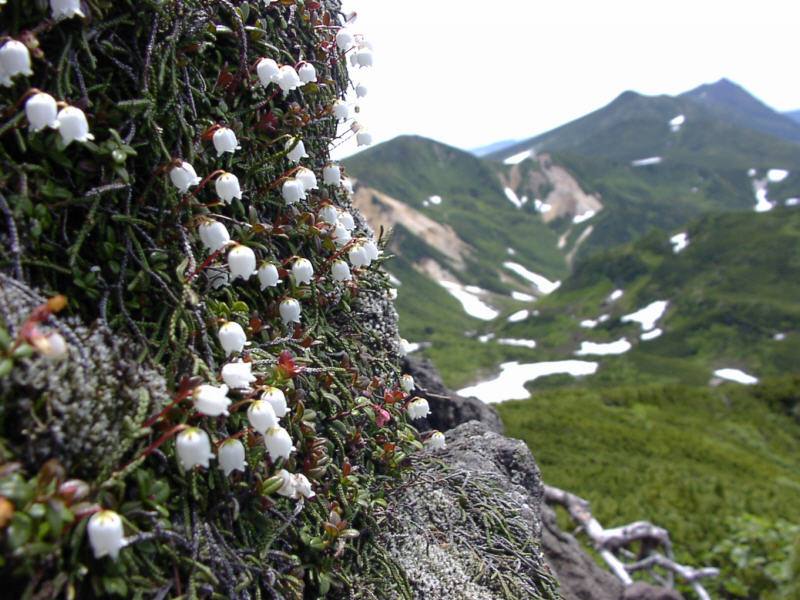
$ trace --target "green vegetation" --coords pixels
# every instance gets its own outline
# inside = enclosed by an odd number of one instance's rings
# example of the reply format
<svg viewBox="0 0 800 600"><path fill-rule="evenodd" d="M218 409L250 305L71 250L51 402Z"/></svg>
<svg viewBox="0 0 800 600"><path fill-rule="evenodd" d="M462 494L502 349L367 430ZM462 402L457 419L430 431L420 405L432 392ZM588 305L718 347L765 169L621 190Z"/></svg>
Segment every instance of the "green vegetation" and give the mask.
<svg viewBox="0 0 800 600"><path fill-rule="evenodd" d="M789 561L796 541L786 530L775 531L779 524L800 522L800 424L764 399L789 396L786 402L796 402L800 392L800 377L766 381L755 387L727 385L714 389L676 385L623 387L578 386L538 392L528 400L498 404L508 435L524 439L532 450L547 482L574 492L591 501L594 515L608 528L644 518L669 529L679 560L695 565L707 560L723 569L718 588L729 598L794 598L786 584L800 576L796 562ZM738 522L752 514L770 525L770 537L757 537Z"/></svg>

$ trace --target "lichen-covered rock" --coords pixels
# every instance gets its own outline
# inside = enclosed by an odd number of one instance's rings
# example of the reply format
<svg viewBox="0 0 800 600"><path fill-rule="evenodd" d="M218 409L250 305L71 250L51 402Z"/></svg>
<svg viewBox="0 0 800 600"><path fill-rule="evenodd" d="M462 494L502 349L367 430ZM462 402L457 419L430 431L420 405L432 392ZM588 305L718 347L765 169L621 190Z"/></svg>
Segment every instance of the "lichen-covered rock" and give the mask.
<svg viewBox="0 0 800 600"><path fill-rule="evenodd" d="M427 456L417 462L413 478L395 492L384 515L378 519L378 537L389 558L401 569L409 586L363 582L374 589L380 584L380 597L385 599L404 598L435 600L555 599L560 597L554 575L546 563L540 549L542 484L539 471L531 454L523 442L507 438L489 430L482 423L470 422L459 426L449 432L447 449Z"/></svg>
<svg viewBox="0 0 800 600"><path fill-rule="evenodd" d="M427 418L427 422L431 428L445 431L470 421L479 421L485 424L489 430L499 433L503 433L503 425L498 413L494 408L473 397L465 398L456 394L445 386L438 371L429 359L412 355L404 358L403 371L413 376L418 389L418 394L428 400L431 411L431 415Z"/></svg>

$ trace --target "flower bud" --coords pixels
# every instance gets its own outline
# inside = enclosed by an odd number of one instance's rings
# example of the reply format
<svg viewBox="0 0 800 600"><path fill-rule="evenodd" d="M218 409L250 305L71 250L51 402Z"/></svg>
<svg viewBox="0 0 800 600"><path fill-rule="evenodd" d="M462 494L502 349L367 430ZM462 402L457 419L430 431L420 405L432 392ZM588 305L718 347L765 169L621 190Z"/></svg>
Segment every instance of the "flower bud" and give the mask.
<svg viewBox="0 0 800 600"><path fill-rule="evenodd" d="M365 46L357 50L355 54L355 58L356 64L360 67L371 67L373 64L373 54L371 49Z"/></svg>
<svg viewBox="0 0 800 600"><path fill-rule="evenodd" d="M280 303L279 308L280 315L285 325L295 322L300 323L301 306L298 300L291 298L287 298Z"/></svg>
<svg viewBox="0 0 800 600"><path fill-rule="evenodd" d="M235 133L230 129L226 127L221 127L213 133L213 144L219 156L227 152L230 153L235 153L235 151L241 149L241 147L238 143Z"/></svg>
<svg viewBox="0 0 800 600"><path fill-rule="evenodd" d="M55 129L59 128L59 123L57 119L57 105L55 100L51 95L44 93L37 93L30 97L26 102L25 107L26 116L32 132L38 132L47 127Z"/></svg>
<svg viewBox="0 0 800 600"><path fill-rule="evenodd" d="M296 137L292 137L285 143L285 149L287 152L287 158L294 163L298 163L301 159L301 158L308 157L303 141Z"/></svg>
<svg viewBox="0 0 800 600"><path fill-rule="evenodd" d="M297 203L300 200L306 198L305 188L301 182L295 178L289 178L284 181L282 188L282 196L287 206Z"/></svg>
<svg viewBox="0 0 800 600"><path fill-rule="evenodd" d="M277 83L286 96L289 92L299 87L302 83L296 70L291 65L285 65L279 68L279 73L276 80Z"/></svg>
<svg viewBox="0 0 800 600"><path fill-rule="evenodd" d="M282 483L281 487L276 491L279 495L290 498L295 498L296 495L295 482L294 476L285 469L281 469L275 474L281 479Z"/></svg>
<svg viewBox="0 0 800 600"><path fill-rule="evenodd" d="M338 219L338 210L333 205L327 204L319 211L319 218L322 222L333 225L337 223Z"/></svg>
<svg viewBox="0 0 800 600"><path fill-rule="evenodd" d="M351 214L346 211L342 211L339 216L338 220L348 231L352 231L355 227L355 223L353 218Z"/></svg>
<svg viewBox="0 0 800 600"><path fill-rule="evenodd" d="M313 171L307 168L303 167L298 170L296 174L296 179L300 181L303 186L305 191L309 191L313 189L318 189L318 184L316 176Z"/></svg>
<svg viewBox="0 0 800 600"><path fill-rule="evenodd" d="M10 40L0 47L0 84L9 87L13 84L12 78L18 75L23 75L28 76L32 75L30 54L27 47L22 43L16 40Z"/></svg>
<svg viewBox="0 0 800 600"><path fill-rule="evenodd" d="M274 387L267 387L261 395L261 400L270 404L272 407L276 416L280 418L284 417L289 411L285 395L282 390Z"/></svg>
<svg viewBox="0 0 800 600"><path fill-rule="evenodd" d="M57 116L59 133L65 146L69 146L73 141L86 142L94 139L94 137L89 131L88 123L85 115L83 111L77 107L67 106L59 111Z"/></svg>
<svg viewBox="0 0 800 600"><path fill-rule="evenodd" d="M269 263L265 263L258 269L258 276L262 292L268 287L276 287L280 282L279 275L276 265Z"/></svg>
<svg viewBox="0 0 800 600"><path fill-rule="evenodd" d="M366 96L368 92L368 87L364 84L358 84L355 89L358 98L362 98Z"/></svg>
<svg viewBox="0 0 800 600"><path fill-rule="evenodd" d="M252 373L252 363L240 361L236 361L225 364L222 368L221 375L226 385L232 389L246 389L257 379Z"/></svg>
<svg viewBox="0 0 800 600"><path fill-rule="evenodd" d="M434 431L430 437L426 440L425 444L429 449L434 451L439 450L446 449L446 440L445 436L442 432L438 431Z"/></svg>
<svg viewBox="0 0 800 600"><path fill-rule="evenodd" d="M190 187L195 186L200 183L201 179L196 173L192 165L187 162L183 161L179 164L171 169L169 175L171 181L180 193L186 193Z"/></svg>
<svg viewBox="0 0 800 600"><path fill-rule="evenodd" d="M226 354L229 355L235 352L241 352L245 345L247 339L244 330L238 323L229 321L222 325L219 330L218 335L219 340Z"/></svg>
<svg viewBox="0 0 800 600"><path fill-rule="evenodd" d="M415 388L415 384L413 376L409 374L403 374L401 378L400 386L403 391L407 393L411 393Z"/></svg>
<svg viewBox="0 0 800 600"><path fill-rule="evenodd" d="M362 129L356 134L357 146L368 146L372 144L372 137L371 133L366 130Z"/></svg>
<svg viewBox="0 0 800 600"><path fill-rule="evenodd" d="M267 87L270 83L274 83L277 81L279 74L279 67L275 60L268 58L262 58L258 63L256 68L259 79L262 86Z"/></svg>
<svg viewBox="0 0 800 600"><path fill-rule="evenodd" d="M223 202L229 204L235 198L242 199L242 194L239 181L237 177L233 174L227 172L220 175L215 182L215 189L217 194Z"/></svg>
<svg viewBox="0 0 800 600"><path fill-rule="evenodd" d="M217 456L220 468L224 471L225 476L229 476L232 471L236 470L244 472L247 464L245 457L245 449L243 444L237 439L228 439L218 448Z"/></svg>
<svg viewBox="0 0 800 600"><path fill-rule="evenodd" d="M228 408L232 401L227 397L228 389L227 385L216 386L203 384L196 387L193 392L194 404L196 410L200 413L207 416L214 417L222 415L228 415Z"/></svg>
<svg viewBox="0 0 800 600"><path fill-rule="evenodd" d="M211 451L210 440L206 432L197 428L189 428L180 432L176 439L176 449L179 461L186 472L196 466L209 467L209 460L215 457Z"/></svg>
<svg viewBox="0 0 800 600"><path fill-rule="evenodd" d="M32 337L31 341L36 350L44 357L49 360L55 362L62 360L68 356L68 347L66 341L62 335L58 331L53 331L45 335L37 335Z"/></svg>
<svg viewBox="0 0 800 600"><path fill-rule="evenodd" d="M407 410L410 419L415 420L427 417L430 413L429 405L426 399L419 397L412 400L409 404Z"/></svg>
<svg viewBox="0 0 800 600"><path fill-rule="evenodd" d="M233 281L239 278L246 280L256 273L256 257L254 251L249 247L238 244L229 251L227 260L230 273Z"/></svg>
<svg viewBox="0 0 800 600"><path fill-rule="evenodd" d="M346 281L350 281L352 277L348 264L343 260L339 259L334 262L331 269L332 276L335 281L339 282Z"/></svg>
<svg viewBox="0 0 800 600"><path fill-rule="evenodd" d="M208 220L201 223L198 227L198 234L202 243L210 252L214 252L226 246L231 241L230 236L225 226L219 221Z"/></svg>
<svg viewBox="0 0 800 600"><path fill-rule="evenodd" d="M341 168L337 165L328 165L323 168L323 182L327 185L331 185L337 187L341 184Z"/></svg>
<svg viewBox="0 0 800 600"><path fill-rule="evenodd" d="M303 258L299 258L294 261L292 268L292 276L296 285L307 284L311 282L314 272L312 264L308 259Z"/></svg>
<svg viewBox="0 0 800 600"><path fill-rule="evenodd" d="M251 403L247 411L248 420L252 428L263 435L269 429L278 426L278 419L270 403L262 400L258 400Z"/></svg>
<svg viewBox="0 0 800 600"><path fill-rule="evenodd" d="M266 431L264 435L264 442L268 453L272 461L276 461L280 458L289 459L291 452L295 450L289 433L282 427L278 426L274 426Z"/></svg>
<svg viewBox="0 0 800 600"><path fill-rule="evenodd" d="M317 81L317 76L315 68L312 64L308 63L303 63L299 68L297 72L299 77L300 81L304 84Z"/></svg>
<svg viewBox="0 0 800 600"><path fill-rule="evenodd" d="M333 103L332 110L334 115L337 120L345 120L349 118L350 114L350 108L347 102L342 100L338 100Z"/></svg>
<svg viewBox="0 0 800 600"><path fill-rule="evenodd" d="M124 535L121 517L116 512L109 510L101 510L90 517L87 527L89 541L96 559L109 555L113 560L117 559L120 550L127 545Z"/></svg>
<svg viewBox="0 0 800 600"><path fill-rule="evenodd" d="M80 10L80 0L50 0L50 5L52 13L52 19L57 20L71 18L75 16L84 17L84 13Z"/></svg>

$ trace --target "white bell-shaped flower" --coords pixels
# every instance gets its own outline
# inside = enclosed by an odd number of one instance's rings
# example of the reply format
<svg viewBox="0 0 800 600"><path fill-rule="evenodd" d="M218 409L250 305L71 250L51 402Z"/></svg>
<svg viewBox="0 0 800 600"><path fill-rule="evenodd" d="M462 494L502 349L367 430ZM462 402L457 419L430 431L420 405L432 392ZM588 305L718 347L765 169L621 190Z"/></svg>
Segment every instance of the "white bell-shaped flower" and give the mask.
<svg viewBox="0 0 800 600"><path fill-rule="evenodd" d="M264 435L264 441L267 452L273 462L281 458L288 459L295 449L293 445L292 440L287 430L279 426L274 426L266 431Z"/></svg>
<svg viewBox="0 0 800 600"><path fill-rule="evenodd" d="M269 287L276 287L280 282L279 275L277 267L271 263L264 263L258 270L258 277L262 291Z"/></svg>
<svg viewBox="0 0 800 600"><path fill-rule="evenodd" d="M115 561L118 557L119 551L127 545L124 535L122 519L116 512L109 510L101 510L90 517L87 527L87 531L91 547L96 560L108 555Z"/></svg>
<svg viewBox="0 0 800 600"><path fill-rule="evenodd" d="M360 83L355 87L356 94L358 98L362 98L366 96L368 92L368 89L366 85L362 83Z"/></svg>
<svg viewBox="0 0 800 600"><path fill-rule="evenodd" d="M225 153L233 153L242 148L238 143L235 133L229 128L225 127L221 127L213 133L213 144L219 156L221 156Z"/></svg>
<svg viewBox="0 0 800 600"><path fill-rule="evenodd" d="M314 172L310 169L303 167L296 172L295 178L300 181L303 185L305 191L309 191L314 189L318 189L318 184L316 176Z"/></svg>
<svg viewBox="0 0 800 600"><path fill-rule="evenodd" d="M31 58L27 47L22 43L16 40L10 40L0 47L0 84L9 87L13 84L12 78L18 75L22 75L29 76L33 74L31 67Z"/></svg>
<svg viewBox="0 0 800 600"><path fill-rule="evenodd" d="M208 434L204 431L195 427L186 429L179 433L176 439L176 448L179 461L184 469L188 471L196 466L209 467L209 460L215 456L211 451L211 446Z"/></svg>
<svg viewBox="0 0 800 600"><path fill-rule="evenodd" d="M445 436L442 432L438 431L434 431L431 435L425 442L425 444L429 449L434 451L439 450L446 449L446 440Z"/></svg>
<svg viewBox="0 0 800 600"><path fill-rule="evenodd" d="M332 107L333 113L336 119L341 120L345 120L349 118L350 114L350 108L347 102L343 100L338 100L334 102Z"/></svg>
<svg viewBox="0 0 800 600"><path fill-rule="evenodd" d="M180 193L186 193L190 187L195 186L201 182L201 178L197 175L195 170L190 163L183 161L171 169L169 175L171 181Z"/></svg>
<svg viewBox="0 0 800 600"><path fill-rule="evenodd" d="M224 471L225 476L236 470L244 472L247 465L244 445L237 439L228 439L218 448L217 457L220 468Z"/></svg>
<svg viewBox="0 0 800 600"><path fill-rule="evenodd" d="M349 250L348 255L351 264L355 267L367 267L371 263L363 244L356 244Z"/></svg>
<svg viewBox="0 0 800 600"><path fill-rule="evenodd" d="M410 402L407 409L408 414L410 419L415 420L427 417L430 413L429 405L427 400L418 396Z"/></svg>
<svg viewBox="0 0 800 600"><path fill-rule="evenodd" d="M364 249L370 262L379 258L380 254L380 251L376 243L372 239L368 239L364 244Z"/></svg>
<svg viewBox="0 0 800 600"><path fill-rule="evenodd" d="M269 402L257 400L250 404L247 413L248 420L252 428L263 435L268 430L278 425L278 419L273 408Z"/></svg>
<svg viewBox="0 0 800 600"><path fill-rule="evenodd" d="M244 348L247 339L244 330L238 323L229 321L221 326L218 333L218 339L226 354L229 355L235 352L241 352Z"/></svg>
<svg viewBox="0 0 800 600"><path fill-rule="evenodd" d="M310 482L304 474L298 473L293 476L294 482L295 494L297 498L302 497L308 499L312 499L315 495Z"/></svg>
<svg viewBox="0 0 800 600"><path fill-rule="evenodd" d="M341 184L344 189L348 195L352 195L354 191L353 185L352 181L348 178L343 178Z"/></svg>
<svg viewBox="0 0 800 600"><path fill-rule="evenodd" d="M355 44L355 38L351 31L345 28L341 28L337 33L335 38L337 46L342 52L346 52L350 50Z"/></svg>
<svg viewBox="0 0 800 600"><path fill-rule="evenodd" d="M26 115L30 128L34 132L38 132L47 127L56 129L60 126L57 117L58 111L56 101L50 94L40 92L33 95L26 101L25 108Z"/></svg>
<svg viewBox="0 0 800 600"><path fill-rule="evenodd" d="M278 76L276 81L285 95L289 92L299 87L302 83L296 70L291 65L285 65L280 67Z"/></svg>
<svg viewBox="0 0 800 600"><path fill-rule="evenodd" d="M287 178L282 185L282 196L287 206L294 204L301 200L306 198L305 188L302 182L295 178Z"/></svg>
<svg viewBox="0 0 800 600"><path fill-rule="evenodd" d="M262 58L257 64L256 69L261 85L265 87L277 81L279 74L279 66L275 60L268 58Z"/></svg>
<svg viewBox="0 0 800 600"><path fill-rule="evenodd" d="M52 13L52 19L57 20L71 18L75 16L83 17L85 16L80 7L80 0L50 0L50 5Z"/></svg>
<svg viewBox="0 0 800 600"><path fill-rule="evenodd" d="M281 469L275 474L280 477L282 483L281 487L276 491L279 495L290 498L296 498L295 480L292 474L285 469Z"/></svg>
<svg viewBox="0 0 800 600"><path fill-rule="evenodd" d="M202 243L209 252L214 252L226 246L231 240L229 233L225 226L220 221L208 220L200 223L198 227L198 234Z"/></svg>
<svg viewBox="0 0 800 600"><path fill-rule="evenodd" d="M343 260L339 259L334 262L331 268L332 278L333 276L334 281L340 282L345 281L349 281L353 278L348 264Z"/></svg>
<svg viewBox="0 0 800 600"><path fill-rule="evenodd" d="M69 146L73 141L86 142L94 139L94 135L90 133L88 123L84 112L77 107L67 106L59 111L57 116L59 133L65 146Z"/></svg>
<svg viewBox="0 0 800 600"><path fill-rule="evenodd" d="M413 376L409 374L403 374L401 378L400 385L402 390L407 393L411 393L415 388L415 384Z"/></svg>
<svg viewBox="0 0 800 600"><path fill-rule="evenodd" d="M317 74L315 68L312 64L306 62L301 65L297 71L300 81L304 84L317 81Z"/></svg>
<svg viewBox="0 0 800 600"><path fill-rule="evenodd" d="M207 384L202 384L195 388L193 394L195 409L203 415L214 417L222 415L228 415L228 408L232 401L227 397L228 389L228 385L215 386Z"/></svg>
<svg viewBox="0 0 800 600"><path fill-rule="evenodd" d="M342 211L339 216L338 220L348 231L352 231L355 227L355 222L351 214L346 211Z"/></svg>
<svg viewBox="0 0 800 600"><path fill-rule="evenodd" d="M261 400L269 403L272 407L277 417L280 418L284 417L289 411L285 395L283 391L277 388L271 386L266 388L261 395Z"/></svg>
<svg viewBox="0 0 800 600"><path fill-rule="evenodd" d="M237 176L231 173L226 172L217 177L215 184L215 189L217 194L223 202L229 204L235 198L242 199L242 193Z"/></svg>
<svg viewBox="0 0 800 600"><path fill-rule="evenodd" d="M368 130L362 129L356 134L357 146L368 146L372 144L372 135Z"/></svg>
<svg viewBox="0 0 800 600"><path fill-rule="evenodd" d="M327 185L338 187L341 183L341 168L337 165L330 164L324 167L323 170L323 182Z"/></svg>
<svg viewBox="0 0 800 600"><path fill-rule="evenodd" d="M227 260L230 273L233 281L239 278L246 280L256 273L256 257L254 251L249 247L238 244L232 248L228 254Z"/></svg>
<svg viewBox="0 0 800 600"><path fill-rule="evenodd" d="M300 138L292 137L285 143L285 149L287 152L287 158L294 163L298 163L303 158L308 156L305 148L304 143Z"/></svg>
<svg viewBox="0 0 800 600"><path fill-rule="evenodd" d="M223 380L228 387L232 389L246 389L257 379L252 373L252 362L235 361L226 364L222 367L221 374Z"/></svg>
<svg viewBox="0 0 800 600"><path fill-rule="evenodd" d="M337 247L343 247L351 241L352 237L349 231L338 221L335 226L332 234L332 238Z"/></svg>
<svg viewBox="0 0 800 600"><path fill-rule="evenodd" d="M295 283L295 285L310 284L314 274L313 265L307 258L297 258L292 265L292 277Z"/></svg>
<svg viewBox="0 0 800 600"><path fill-rule="evenodd" d="M371 49L365 46L358 49L355 54L355 58L356 62L359 67L371 67L373 64L373 54Z"/></svg>
<svg viewBox="0 0 800 600"><path fill-rule="evenodd" d="M319 219L323 222L332 225L336 224L338 220L338 216L339 212L333 205L327 204L319 211Z"/></svg>
<svg viewBox="0 0 800 600"><path fill-rule="evenodd" d="M280 315L285 325L295 322L300 323L301 307L299 301L293 298L286 298L280 303L279 308Z"/></svg>

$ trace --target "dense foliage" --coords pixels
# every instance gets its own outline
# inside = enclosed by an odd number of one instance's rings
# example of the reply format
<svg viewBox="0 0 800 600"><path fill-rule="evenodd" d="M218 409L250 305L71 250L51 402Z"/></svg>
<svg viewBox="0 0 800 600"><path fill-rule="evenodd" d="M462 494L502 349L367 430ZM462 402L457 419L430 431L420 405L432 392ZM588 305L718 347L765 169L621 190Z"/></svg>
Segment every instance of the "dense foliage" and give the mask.
<svg viewBox="0 0 800 600"><path fill-rule="evenodd" d="M339 48L334 38L344 22L338 1L93 0L53 4L83 8L56 21L44 1L10 0L0 6L3 40L21 40L32 58L30 74L16 73L0 91L0 191L2 280L0 422L0 511L2 579L9 597L84 597L317 597L347 589L351 573L384 569L380 560L367 561L362 534L385 504L386 482L404 468L408 453L422 446L405 419L406 395L398 389L396 329L385 274L354 259L351 281L333 278L331 263L368 244L371 233L357 216L352 241L343 243L336 224L320 214L330 204L341 214L350 207L346 187L321 178L338 126L331 107L346 94L348 48ZM290 411L281 421L295 449L284 454L270 450L245 413L273 385L286 395ZM84 112L91 135L67 144L67 116L60 117L60 128L35 131L24 109L37 90ZM95 557L86 536L87 522L102 507L122 517L127 544L116 559ZM222 365L232 357L253 373L243 388L229 390L230 414L200 409L199 384L218 384ZM206 431L215 455L224 442L243 441L247 465L228 474L204 453L196 466L176 449L174 437L202 442ZM255 65L265 56L294 69L311 63L317 80L286 87L260 77ZM298 174L298 160L321 180L298 203L282 198L283 184ZM223 223L235 245L210 246L201 227ZM245 260L254 254L260 267L274 264L282 280L272 287ZM245 332L248 345L229 348L222 328L233 322ZM314 275L307 281L291 269L300 257L310 260ZM309 486L287 489L281 469L307 478ZM172 172L178 167L189 180L180 190ZM242 193L236 193L225 171L237 176ZM291 311L300 306L299 324L284 309ZM200 176L188 177L184 161Z"/></svg>

